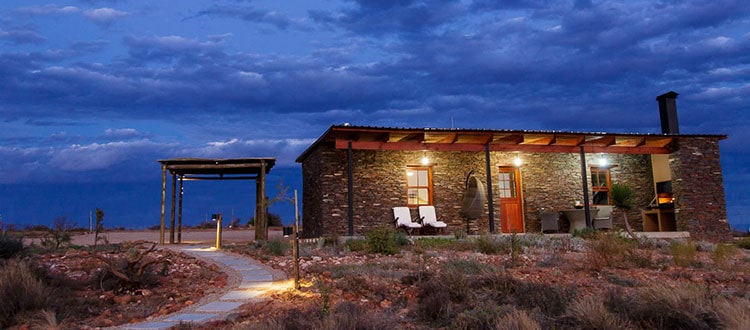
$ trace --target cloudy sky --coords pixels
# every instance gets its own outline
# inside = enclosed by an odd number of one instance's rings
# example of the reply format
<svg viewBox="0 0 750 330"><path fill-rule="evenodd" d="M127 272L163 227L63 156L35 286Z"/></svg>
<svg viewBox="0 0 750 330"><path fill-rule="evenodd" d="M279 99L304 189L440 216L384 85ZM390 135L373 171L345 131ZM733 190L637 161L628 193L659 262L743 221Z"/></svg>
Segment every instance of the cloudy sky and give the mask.
<svg viewBox="0 0 750 330"><path fill-rule="evenodd" d="M50 217L48 213L34 217L50 195L38 187L53 190L61 208L46 211L81 218L80 214L65 209L66 190L79 184L97 185L155 183L156 191L145 196L158 204L160 171L156 160L175 157L277 157L277 169L298 190L299 167L293 160L331 125L345 123L382 126L523 129L656 133L660 132L656 96L671 90L681 94L677 100L681 133L729 134L721 146L730 223L750 223L750 151L746 143L750 137L750 2L743 0L675 1L387 1L297 1L87 0L69 1L3 0L0 4L0 124L0 211L8 223ZM127 210L111 210L109 214L125 217ZM93 198L89 205L100 201L79 191L80 199ZM134 193L131 199L144 198L142 193Z"/></svg>

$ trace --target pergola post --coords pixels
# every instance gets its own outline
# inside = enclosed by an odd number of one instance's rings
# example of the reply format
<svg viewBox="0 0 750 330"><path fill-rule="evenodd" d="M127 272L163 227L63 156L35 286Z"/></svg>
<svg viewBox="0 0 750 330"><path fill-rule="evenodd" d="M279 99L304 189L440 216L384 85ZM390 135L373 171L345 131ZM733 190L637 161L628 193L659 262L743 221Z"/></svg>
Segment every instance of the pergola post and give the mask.
<svg viewBox="0 0 750 330"><path fill-rule="evenodd" d="M264 241L268 239L267 231L268 227L267 210L267 202L265 194L265 179L266 165L265 161L261 161L260 166L261 168L256 181L256 202L255 235L255 241Z"/></svg>
<svg viewBox="0 0 750 330"><path fill-rule="evenodd" d="M178 217L177 243L182 243L181 239L182 223L182 215L183 197L184 193L183 188L184 175L182 173L179 177L179 196Z"/></svg>
<svg viewBox="0 0 750 330"><path fill-rule="evenodd" d="M162 187L161 206L160 227L159 244L164 244L165 226L166 201L166 164L162 164Z"/></svg>
<svg viewBox="0 0 750 330"><path fill-rule="evenodd" d="M172 171L172 181L171 200L171 204L170 227L170 234L169 243L174 245L175 231L175 216L176 198L176 174Z"/></svg>

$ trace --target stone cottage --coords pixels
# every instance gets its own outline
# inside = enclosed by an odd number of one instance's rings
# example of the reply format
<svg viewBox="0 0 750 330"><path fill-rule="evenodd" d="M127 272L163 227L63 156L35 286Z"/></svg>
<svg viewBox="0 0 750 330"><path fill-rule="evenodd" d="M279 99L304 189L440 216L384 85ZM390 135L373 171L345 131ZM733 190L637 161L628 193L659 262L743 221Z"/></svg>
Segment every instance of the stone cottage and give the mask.
<svg viewBox="0 0 750 330"><path fill-rule="evenodd" d="M694 239L723 240L729 238L719 145L726 135L679 134L675 102L677 94L670 92L658 97L663 134L611 133L469 129L403 128L333 125L296 159L303 168L303 237L317 237L331 235L362 235L377 225L394 225L392 207L408 206L416 218L419 205L433 205L438 216L448 224L446 235L461 231L471 234L484 233L541 232L541 212L558 212L561 231L567 231L570 225L563 214L578 202L587 210L612 203L610 191L613 184L625 185L635 191L636 207L628 212L629 222L635 231L671 231L688 232ZM486 206L477 218L467 218L461 208L468 176L477 177L486 191ZM623 216L615 209L613 229L624 229Z"/></svg>

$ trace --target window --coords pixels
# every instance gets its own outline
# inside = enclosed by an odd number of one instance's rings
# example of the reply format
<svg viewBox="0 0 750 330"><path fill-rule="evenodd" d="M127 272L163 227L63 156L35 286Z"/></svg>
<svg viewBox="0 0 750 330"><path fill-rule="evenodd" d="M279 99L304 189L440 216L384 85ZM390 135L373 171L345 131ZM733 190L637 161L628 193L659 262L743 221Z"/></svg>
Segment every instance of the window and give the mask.
<svg viewBox="0 0 750 330"><path fill-rule="evenodd" d="M499 174L499 198L516 198L516 180L514 171L501 171Z"/></svg>
<svg viewBox="0 0 750 330"><path fill-rule="evenodd" d="M407 170L407 206L414 207L422 205L432 205L432 182L431 167L409 167Z"/></svg>
<svg viewBox="0 0 750 330"><path fill-rule="evenodd" d="M590 169L591 177L592 195L592 199L593 205L610 205L609 193L611 184L610 177L610 170L606 168L593 167Z"/></svg>

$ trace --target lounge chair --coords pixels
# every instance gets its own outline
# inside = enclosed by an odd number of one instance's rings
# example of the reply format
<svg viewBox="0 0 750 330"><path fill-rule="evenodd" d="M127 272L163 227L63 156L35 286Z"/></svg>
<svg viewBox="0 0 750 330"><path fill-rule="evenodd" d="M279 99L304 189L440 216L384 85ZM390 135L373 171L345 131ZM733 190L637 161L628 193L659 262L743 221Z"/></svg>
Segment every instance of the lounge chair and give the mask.
<svg viewBox="0 0 750 330"><path fill-rule="evenodd" d="M408 207L394 207L393 209L394 219L397 227L406 230L407 234L411 235L413 230L422 228L422 225L418 223L412 221L410 210Z"/></svg>
<svg viewBox="0 0 750 330"><path fill-rule="evenodd" d="M612 215L613 207L612 205L601 205L597 206L598 212L593 224L595 229L607 230L611 230L613 227Z"/></svg>
<svg viewBox="0 0 750 330"><path fill-rule="evenodd" d="M420 219L424 228L429 227L434 228L436 232L440 232L448 226L445 222L438 220L435 210L434 206L419 206L419 211Z"/></svg>

